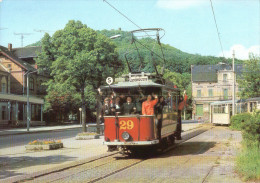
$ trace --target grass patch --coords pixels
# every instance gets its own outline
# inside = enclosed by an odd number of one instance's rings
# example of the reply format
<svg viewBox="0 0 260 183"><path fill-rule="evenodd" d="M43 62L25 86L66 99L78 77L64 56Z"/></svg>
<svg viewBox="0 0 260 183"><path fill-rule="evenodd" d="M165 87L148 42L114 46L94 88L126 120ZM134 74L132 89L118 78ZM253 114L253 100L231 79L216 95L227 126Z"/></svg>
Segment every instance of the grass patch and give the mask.
<svg viewBox="0 0 260 183"><path fill-rule="evenodd" d="M260 151L259 147L255 146L254 147L244 148L244 150L237 156L236 167L237 171L243 176L243 180L247 181L248 180L260 180Z"/></svg>

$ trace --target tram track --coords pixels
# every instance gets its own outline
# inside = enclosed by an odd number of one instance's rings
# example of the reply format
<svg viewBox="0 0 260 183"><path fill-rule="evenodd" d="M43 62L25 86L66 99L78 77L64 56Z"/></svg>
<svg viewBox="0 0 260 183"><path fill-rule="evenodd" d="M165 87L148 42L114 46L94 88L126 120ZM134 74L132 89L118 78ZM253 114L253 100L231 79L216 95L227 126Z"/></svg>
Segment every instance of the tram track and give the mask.
<svg viewBox="0 0 260 183"><path fill-rule="evenodd" d="M176 141L176 144L171 146L157 154L144 158L136 159L138 158L131 158L123 156L118 153L113 154L104 156L97 159L94 159L90 161L76 165L52 172L41 175L35 176L28 179L21 181L17 182L66 182L77 181L77 175L81 175L78 177L84 177L84 182L88 182L92 183L104 180L105 179L120 172L124 171L137 165L147 160L152 158L154 156L159 156L172 150L176 148L187 141L207 131L212 128L206 127L202 127L197 129L190 131L182 137L184 139ZM69 179L71 181L66 181Z"/></svg>

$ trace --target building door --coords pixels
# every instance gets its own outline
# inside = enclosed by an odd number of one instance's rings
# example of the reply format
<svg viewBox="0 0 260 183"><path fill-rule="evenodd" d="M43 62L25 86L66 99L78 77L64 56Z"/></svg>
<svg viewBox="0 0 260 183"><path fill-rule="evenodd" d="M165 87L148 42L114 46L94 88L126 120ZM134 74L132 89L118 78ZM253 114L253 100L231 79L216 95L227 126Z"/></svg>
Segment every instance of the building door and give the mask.
<svg viewBox="0 0 260 183"><path fill-rule="evenodd" d="M196 104L196 116L203 116L203 104Z"/></svg>

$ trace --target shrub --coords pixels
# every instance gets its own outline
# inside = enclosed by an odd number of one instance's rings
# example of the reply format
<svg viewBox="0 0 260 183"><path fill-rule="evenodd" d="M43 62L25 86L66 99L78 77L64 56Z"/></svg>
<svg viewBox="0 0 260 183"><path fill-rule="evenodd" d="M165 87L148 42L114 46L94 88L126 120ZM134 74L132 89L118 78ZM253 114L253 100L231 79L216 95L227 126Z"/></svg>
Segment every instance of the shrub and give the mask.
<svg viewBox="0 0 260 183"><path fill-rule="evenodd" d="M253 116L249 113L240 113L242 114L237 114L231 117L231 123L230 128L234 130L242 130L243 123L244 123L252 117Z"/></svg>
<svg viewBox="0 0 260 183"><path fill-rule="evenodd" d="M246 146L249 147L255 146L259 148L260 144L260 113L254 113L251 118L250 118L244 122L242 126L243 130L242 131L243 141Z"/></svg>

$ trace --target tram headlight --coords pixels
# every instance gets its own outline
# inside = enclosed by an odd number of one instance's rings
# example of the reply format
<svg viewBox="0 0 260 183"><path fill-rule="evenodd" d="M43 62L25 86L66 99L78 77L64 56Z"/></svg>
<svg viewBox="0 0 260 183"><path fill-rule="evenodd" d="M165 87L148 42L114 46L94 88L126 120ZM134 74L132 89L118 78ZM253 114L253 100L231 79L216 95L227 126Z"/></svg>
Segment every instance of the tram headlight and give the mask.
<svg viewBox="0 0 260 183"><path fill-rule="evenodd" d="M130 134L126 132L123 132L122 134L122 138L125 140L129 140L130 136Z"/></svg>

